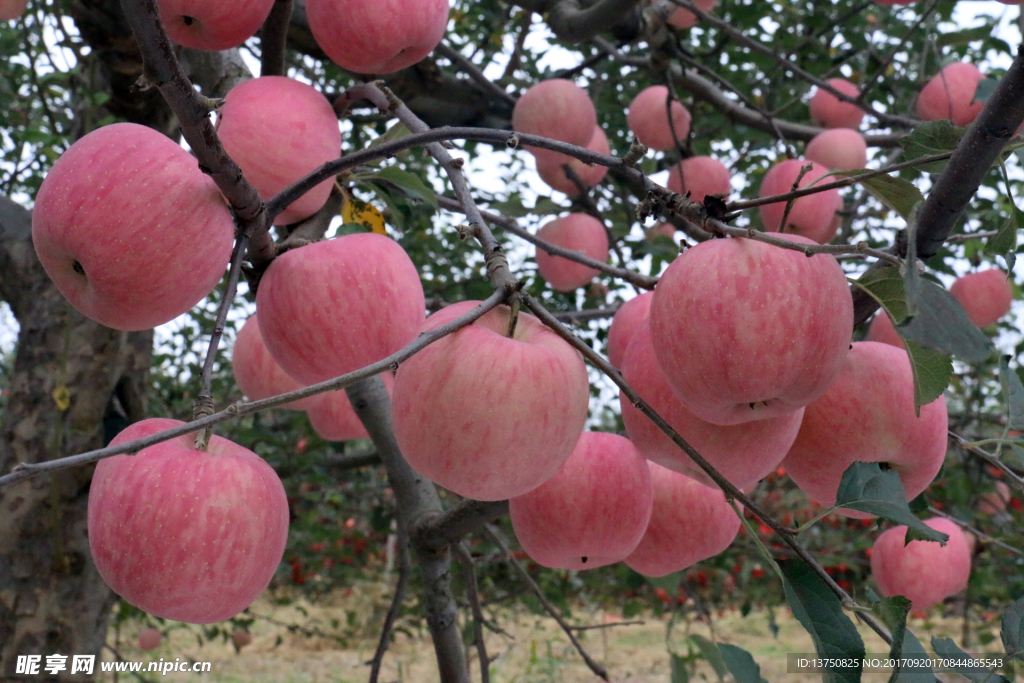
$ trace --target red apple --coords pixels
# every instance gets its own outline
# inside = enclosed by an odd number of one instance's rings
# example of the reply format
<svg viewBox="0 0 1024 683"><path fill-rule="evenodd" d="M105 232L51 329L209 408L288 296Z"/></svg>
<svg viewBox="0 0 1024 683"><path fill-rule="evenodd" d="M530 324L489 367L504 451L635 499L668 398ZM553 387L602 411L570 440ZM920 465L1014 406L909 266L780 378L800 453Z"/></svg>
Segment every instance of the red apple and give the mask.
<svg viewBox="0 0 1024 683"><path fill-rule="evenodd" d="M667 23L677 28L689 28L695 26L698 22L696 15L689 11L680 7L673 12L667 19ZM694 5L699 9L705 12L710 12L717 4L717 0L694 0Z"/></svg>
<svg viewBox="0 0 1024 683"><path fill-rule="evenodd" d="M684 407L662 375L651 342L650 326L645 320L637 330L627 348L621 369L624 380L717 470L738 488L744 489L755 484L778 467L794 442L801 425L803 408L784 415L727 426L716 425L702 420ZM624 395L620 394L621 413L627 434L641 454L663 466L686 475L708 486L717 487L711 478L701 469L660 429L645 415L635 408Z"/></svg>
<svg viewBox="0 0 1024 683"><path fill-rule="evenodd" d="M672 122L670 127L667 100L670 92L666 86L657 85L646 88L637 95L629 106L627 117L627 125L641 143L653 150L665 151L676 147L676 140L685 141L690 131L691 115L684 105L676 99L671 102ZM673 138L673 126L675 134Z"/></svg>
<svg viewBox="0 0 1024 683"><path fill-rule="evenodd" d="M574 213L547 223L537 233L537 237L553 245L578 252L600 262L605 262L609 255L609 245L606 229L599 220L587 214ZM598 270L565 258L552 255L538 247L536 251L536 259L539 273L553 289L560 291L571 291L587 284L598 274Z"/></svg>
<svg viewBox="0 0 1024 683"><path fill-rule="evenodd" d="M257 32L270 14L275 0L231 0L227 2L209 2L202 0L158 0L157 4L160 16L169 38L180 45L198 50L220 51L238 47Z"/></svg>
<svg viewBox="0 0 1024 683"><path fill-rule="evenodd" d="M236 628L232 634L232 642L236 650L240 650L252 642L253 638L249 631L243 628Z"/></svg>
<svg viewBox="0 0 1024 683"><path fill-rule="evenodd" d="M928 526L950 537L945 546L933 541L916 540L906 543L907 526L892 527L879 536L873 547L871 555L871 573L883 597L902 595L912 601L913 610L924 610L966 589L971 569L971 549L968 541L960 527L948 519L937 517L924 521Z"/></svg>
<svg viewBox="0 0 1024 683"><path fill-rule="evenodd" d="M41 264L62 294L85 316L108 327L128 331L148 329L167 322L184 313L210 293L222 277L230 259L234 234L233 218L213 180L201 172L195 159L171 140L152 129L132 123L117 123L97 129L77 141L55 162L40 187L33 212L32 240Z"/></svg>
<svg viewBox="0 0 1024 683"><path fill-rule="evenodd" d="M621 305L614 316L608 332L607 343L607 355L610 363L615 367L621 369L626 350L636 331L646 324L653 292L645 292Z"/></svg>
<svg viewBox="0 0 1024 683"><path fill-rule="evenodd" d="M345 390L324 392L314 397L314 401L307 411L311 425L320 437L328 441L344 441L369 438L367 431L353 409ZM380 374L390 395L393 387L393 377L389 371Z"/></svg>
<svg viewBox="0 0 1024 683"><path fill-rule="evenodd" d="M599 184L607 173L608 167L600 165L591 166L575 158L565 155L557 154L557 156L541 155L536 158L537 170L542 180L552 188L570 196L576 196L580 194L580 190L574 182L568 177L563 168L563 164L568 164L571 169L586 187L593 187ZM600 126L595 126L593 135L586 149L606 155L610 153L608 138Z"/></svg>
<svg viewBox="0 0 1024 683"><path fill-rule="evenodd" d="M976 505L976 510L980 513L988 515L993 515L1004 512L1011 498L1011 492L1009 487L1004 481L996 481L994 484L994 489L981 495Z"/></svg>
<svg viewBox="0 0 1024 683"><path fill-rule="evenodd" d="M748 239L726 238L707 241L685 251L665 270L656 289L649 312L654 351L667 380L685 407L704 420L718 424L732 424L784 415L795 411L824 393L841 369L851 339L853 319L852 299L843 270L832 256L823 253L808 257L803 253ZM792 234L782 237L802 245L811 241Z"/></svg>
<svg viewBox="0 0 1024 683"><path fill-rule="evenodd" d="M829 128L848 128L855 129L859 127L865 112L859 107L849 102L842 101L833 94L819 87L810 100L809 108L811 117L818 125ZM848 96L856 98L860 93L856 85L844 79L838 78L833 78L826 81L835 90Z"/></svg>
<svg viewBox="0 0 1024 683"><path fill-rule="evenodd" d="M498 500L523 495L550 479L569 456L581 436L588 411L590 381L581 357L572 347L530 314L520 313L513 338L508 337L510 309L499 306L470 325L426 347L399 367L394 384L394 432L405 458L422 475L457 494L479 500ZM430 330L471 310L479 302L467 301L448 306L428 318L422 330Z"/></svg>
<svg viewBox="0 0 1024 683"><path fill-rule="evenodd" d="M794 201L783 232L801 235L821 244L826 244L832 240L838 227L835 213L843 205L837 188L798 198ZM828 173L828 169L820 164L802 159L790 159L774 165L764 177L759 192L759 197L768 197L788 193L794 190L794 184L799 176L798 190L814 185L822 185L835 181ZM787 202L781 201L758 207L765 230L772 232L780 231L780 225L784 216ZM809 164L812 168L800 177L802 168Z"/></svg>
<svg viewBox="0 0 1024 683"><path fill-rule="evenodd" d="M283 556L288 530L289 511L285 491L275 471L255 453L221 437L212 435L207 452L194 449L194 435L186 435L143 449L135 455L120 455L99 461L90 487L88 510L88 530L91 553L99 574L112 590L135 606L155 616L196 624L217 622L234 616L251 604L268 585ZM130 425L110 443L116 445L182 425L181 421L153 418Z"/></svg>
<svg viewBox="0 0 1024 683"><path fill-rule="evenodd" d="M596 109L588 94L573 82L565 79L549 79L531 86L516 102L512 115L512 128L517 132L541 136L587 148L594 136L594 130L597 125ZM529 146L524 147L537 158L538 164L556 164L564 162L564 155L551 151Z"/></svg>
<svg viewBox="0 0 1024 683"><path fill-rule="evenodd" d="M653 510L646 532L636 549L624 561L629 567L646 576L657 577L681 570L723 552L734 540L739 530L740 520L720 489L708 487L683 475L652 463L650 467L654 499Z"/></svg>
<svg viewBox="0 0 1024 683"><path fill-rule="evenodd" d="M144 651L154 650L158 648L162 639L162 633L158 630L154 628L148 628L141 630L138 636L138 649Z"/></svg>
<svg viewBox="0 0 1024 683"><path fill-rule="evenodd" d="M441 41L447 27L449 12L448 0L306 0L306 11L313 37L331 60L346 70L362 74L383 74L395 72L417 63L433 51Z"/></svg>
<svg viewBox="0 0 1024 683"><path fill-rule="evenodd" d="M879 310L873 319L864 340L887 344L901 349L905 348L902 340L888 315L883 310Z"/></svg>
<svg viewBox="0 0 1024 683"><path fill-rule="evenodd" d="M671 167L666 187L674 192L684 195L689 191L691 200L702 205L707 195L728 195L732 192L730 172L726 166L718 160L708 156L696 156L685 159Z"/></svg>
<svg viewBox="0 0 1024 683"><path fill-rule="evenodd" d="M229 91L219 112L217 130L224 148L264 199L269 199L327 162L339 158L341 145L340 130L336 114L327 99L311 86L283 76L265 76L240 83ZM283 225L299 221L318 211L327 201L335 179L331 178L324 181L285 208L275 219L275 224Z"/></svg>
<svg viewBox="0 0 1024 683"><path fill-rule="evenodd" d="M846 170L863 169L867 163L867 146L864 138L858 131L848 128L833 128L820 133L809 142L806 148L805 157L809 160L817 163L828 169Z"/></svg>
<svg viewBox="0 0 1024 683"><path fill-rule="evenodd" d="M27 9L28 0L0 0L0 21L10 21L19 18Z"/></svg>
<svg viewBox="0 0 1024 683"><path fill-rule="evenodd" d="M271 356L262 339L256 314L248 318L237 335L232 354L232 367L235 380L242 394L250 400L259 400L300 389L304 386L289 376ZM310 397L283 405L282 408L301 411L308 410L316 402L318 397Z"/></svg>
<svg viewBox="0 0 1024 683"><path fill-rule="evenodd" d="M313 384L360 369L395 353L414 339L425 317L425 300L418 273L405 251L392 239L375 233L357 233L291 250L276 258L264 274L256 298L261 334L272 356L288 374L303 384Z"/></svg>
<svg viewBox="0 0 1024 683"><path fill-rule="evenodd" d="M978 83L985 78L974 64L956 62L946 66L924 86L917 99L916 108L919 117L926 121L949 119L957 126L965 126L973 122L984 106L984 102L974 102Z"/></svg>
<svg viewBox="0 0 1024 683"><path fill-rule="evenodd" d="M535 561L545 567L578 570L594 568L621 561L635 549L647 527L652 507L651 476L647 462L626 438L609 433L583 432L571 455L552 478L531 491L509 500L509 511L514 531L525 552Z"/></svg>
<svg viewBox="0 0 1024 683"><path fill-rule="evenodd" d="M945 401L942 396L921 408L920 418L915 415L913 375L907 354L891 345L868 341L854 343L836 380L822 396L807 406L800 432L783 465L790 478L814 501L826 506L834 504L843 473L854 461L882 463L899 474L908 502L925 490L939 472L946 454L948 421ZM849 517L868 518L872 515L852 511L840 511Z"/></svg>
<svg viewBox="0 0 1024 683"><path fill-rule="evenodd" d="M986 327L993 324L1009 312L1013 298L1013 288L1007 277L1006 273L1001 270L993 268L965 275L957 279L950 288L950 292L962 305L972 323L979 327Z"/></svg>

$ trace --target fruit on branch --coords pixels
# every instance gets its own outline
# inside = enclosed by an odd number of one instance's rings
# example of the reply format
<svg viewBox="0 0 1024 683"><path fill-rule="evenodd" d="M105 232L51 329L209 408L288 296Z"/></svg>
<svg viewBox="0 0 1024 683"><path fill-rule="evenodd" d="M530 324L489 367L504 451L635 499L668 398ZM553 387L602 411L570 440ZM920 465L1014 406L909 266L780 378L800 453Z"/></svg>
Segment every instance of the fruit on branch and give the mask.
<svg viewBox="0 0 1024 683"><path fill-rule="evenodd" d="M232 368L235 380L241 393L250 400L259 400L300 389L304 386L288 375L272 357L264 344L256 314L248 318L237 335L232 353ZM310 397L285 404L281 408L303 411L309 409L318 397Z"/></svg>
<svg viewBox="0 0 1024 683"><path fill-rule="evenodd" d="M864 137L857 131L850 128L833 128L816 135L808 144L805 151L805 157L809 160L817 163L828 169L849 170L865 168L867 161L867 147Z"/></svg>
<svg viewBox="0 0 1024 683"><path fill-rule="evenodd" d="M54 163L39 189L32 219L32 239L38 258L60 292L85 316L108 327L128 331L148 329L167 322L184 313L210 293L222 277L230 259L234 234L233 218L213 180L200 171L197 161L176 143L152 129L132 123L117 123L97 129L77 141Z"/></svg>
<svg viewBox="0 0 1024 683"><path fill-rule="evenodd" d="M870 341L887 344L902 349L904 348L904 344L887 313L884 310L880 309L872 320L865 338L866 341Z"/></svg>
<svg viewBox="0 0 1024 683"><path fill-rule="evenodd" d="M832 240L837 230L836 211L842 207L842 200L836 188L798 198L792 204L783 232L801 235L821 244L826 244ZM760 186L759 197L768 197L784 194L813 185L823 185L836 181L832 176L827 175L828 169L818 163L801 159L792 159L775 164L766 174ZM758 207L765 231L778 232L786 211L787 201L780 201ZM802 171L809 165L809 170Z"/></svg>
<svg viewBox="0 0 1024 683"><path fill-rule="evenodd" d="M676 230L675 226L669 222L659 222L650 228L644 228L645 239L651 243L660 237L666 237L674 241Z"/></svg>
<svg viewBox="0 0 1024 683"><path fill-rule="evenodd" d="M244 175L266 201L327 162L339 158L341 143L339 124L332 107L325 97L311 86L283 76L265 76L240 83L229 91L219 112L217 130L224 148L241 169ZM328 199L334 179L330 178L322 182L285 208L273 221L279 225L294 223L311 215L320 209Z"/></svg>
<svg viewBox="0 0 1024 683"><path fill-rule="evenodd" d="M672 165L666 187L676 193L684 195L688 192L690 200L697 203L703 204L707 195L723 195L728 196L732 192L730 171L721 161L709 156L695 156L683 160L679 163Z"/></svg>
<svg viewBox="0 0 1024 683"><path fill-rule="evenodd" d="M291 250L277 257L267 269L260 283L256 299L261 334L271 355L288 374L301 383L309 385L351 372L376 362L400 350L415 338L425 315L425 298L416 268L402 247L388 237L373 233L357 233Z"/></svg>
<svg viewBox="0 0 1024 683"><path fill-rule="evenodd" d="M667 381L686 408L704 420L719 424L732 424L784 415L797 410L824 393L841 370L852 336L853 302L843 270L830 254L807 256L801 251L786 249L743 237L709 240L685 251L666 270L655 290L649 314L654 351ZM814 245L810 240L793 234L780 237L801 245Z"/></svg>
<svg viewBox="0 0 1024 683"><path fill-rule="evenodd" d="M541 136L583 147L587 147L593 139L597 122L596 109L588 94L573 82L565 79L548 79L532 86L516 101L512 116L512 127L516 132ZM564 155L553 151L530 146L523 146L537 158L538 164L556 164L564 162Z"/></svg>
<svg viewBox="0 0 1024 683"><path fill-rule="evenodd" d="M681 570L723 552L734 540L740 528L740 520L720 489L708 487L688 477L651 462L650 467L654 501L650 522L638 546L625 561L628 566L645 576L657 577Z"/></svg>
<svg viewBox="0 0 1024 683"><path fill-rule="evenodd" d="M698 22L697 16L692 12L680 7L674 11L667 19L667 23L677 28L690 28L696 25ZM693 0L693 4L700 10L706 12L710 12L717 4L717 0Z"/></svg>
<svg viewBox="0 0 1024 683"><path fill-rule="evenodd" d="M994 490L985 493L980 496L975 508L980 513L988 515L993 515L1004 512L1011 498L1011 492L1009 487L1004 481L996 481L994 484Z"/></svg>
<svg viewBox="0 0 1024 683"><path fill-rule="evenodd" d="M531 491L508 501L511 523L523 550L540 565L551 568L579 570L599 567L622 561L636 548L648 525L652 509L651 477L648 463L628 439L614 434L584 431L569 458L550 479Z"/></svg>
<svg viewBox="0 0 1024 683"><path fill-rule="evenodd" d="M315 400L307 410L311 426L322 439L329 441L344 441L369 438L367 431L355 412L345 390L330 391L313 397ZM390 395L393 389L393 376L389 371L381 374L386 389Z"/></svg>
<svg viewBox="0 0 1024 683"><path fill-rule="evenodd" d="M569 250L581 252L586 256L603 263L609 258L609 244L606 229L599 220L587 214L579 213L572 213L567 216L551 221L538 230L537 237L551 244ZM571 291L587 284L598 274L598 270L563 257L551 255L538 246L536 253L536 259L539 273L553 289L560 291Z"/></svg>
<svg viewBox="0 0 1024 683"><path fill-rule="evenodd" d="M803 408L784 415L727 426L713 424L701 419L685 408L675 395L662 373L653 350L649 324L644 320L629 343L621 368L623 378L657 414L665 420L721 474L738 488L745 489L776 469L791 447L800 428ZM650 460L712 487L718 486L700 467L653 422L620 393L621 413L627 434L639 451Z"/></svg>
<svg viewBox="0 0 1024 683"><path fill-rule="evenodd" d="M88 532L91 553L99 574L112 590L132 604L154 616L197 624L211 623L231 618L250 605L269 583L281 561L287 539L289 512L285 491L275 471L255 453L219 436L211 436L208 451L195 450L191 433L143 449L135 455L119 455L99 461L93 478L88 500ZM180 421L154 418L135 423L113 438L113 446L183 425Z"/></svg>
<svg viewBox="0 0 1024 683"><path fill-rule="evenodd" d="M677 139L681 142L685 141L690 132L691 114L682 103L673 99L670 106L667 101L670 95L668 87L656 84L641 91L633 100L629 106L627 117L627 125L641 143L653 150L663 151L675 148ZM668 116L671 108L671 124Z"/></svg>
<svg viewBox="0 0 1024 683"><path fill-rule="evenodd" d="M344 69L361 74L384 74L396 72L419 62L437 47L445 33L449 14L448 0L342 0L306 0L306 12L313 37L329 58Z"/></svg>
<svg viewBox="0 0 1024 683"><path fill-rule="evenodd" d="M971 567L971 549L969 541L959 526L946 518L937 517L924 521L928 526L950 537L945 545L932 541L916 540L906 543L907 526L892 527L879 536L872 549L870 562L872 575L883 597L902 595L911 600L913 610L924 610L967 588Z"/></svg>
<svg viewBox="0 0 1024 683"><path fill-rule="evenodd" d="M814 501L826 506L834 505L843 473L854 461L882 463L899 474L908 502L924 491L940 471L946 453L948 420L945 400L942 396L921 408L919 417L915 415L913 375L907 354L890 345L867 341L854 343L836 380L822 396L807 406L800 432L783 465L792 480ZM846 516L863 519L873 517L861 512L839 510Z"/></svg>
<svg viewBox="0 0 1024 683"><path fill-rule="evenodd" d="M978 84L984 77L978 68L972 64L961 62L956 62L946 66L925 85L918 96L916 108L919 117L926 121L949 119L957 126L966 126L974 120L984 107L984 102L974 102Z"/></svg>
<svg viewBox="0 0 1024 683"><path fill-rule="evenodd" d="M154 628L146 628L139 632L137 641L138 649L144 651L154 650L159 647L162 639L162 633L158 630Z"/></svg>
<svg viewBox="0 0 1024 683"><path fill-rule="evenodd" d="M207 2L203 0L157 0L158 13L170 40L186 47L201 50L220 51L238 47L257 32L266 20L274 4L274 0L233 0L229 2Z"/></svg>
<svg viewBox="0 0 1024 683"><path fill-rule="evenodd" d="M603 180L608 171L608 166L598 165L591 166L576 158L556 153L556 156L543 155L536 157L537 171L542 180L552 188L570 196L577 196L581 194L579 187L570 179L563 168L563 164L567 164L587 189L596 186ZM608 139L600 125L594 127L594 133L586 148L592 151L607 155L611 153Z"/></svg>
<svg viewBox="0 0 1024 683"><path fill-rule="evenodd" d="M1009 312L1013 298L1013 288L1004 271L993 268L960 276L950 287L950 293L960 302L972 323L979 327L986 327L993 324Z"/></svg>
<svg viewBox="0 0 1024 683"><path fill-rule="evenodd" d="M626 350L631 340L638 329L645 325L649 314L650 304L653 297L653 292L645 292L622 304L616 312L609 328L607 339L607 355L610 363L615 367L621 369Z"/></svg>
<svg viewBox="0 0 1024 683"><path fill-rule="evenodd" d="M239 651L252 642L253 638L249 631L243 628L236 628L233 632L231 637L232 643L236 650Z"/></svg>
<svg viewBox="0 0 1024 683"><path fill-rule="evenodd" d="M10 21L19 18L27 9L28 0L0 0L0 21Z"/></svg>
<svg viewBox="0 0 1024 683"><path fill-rule="evenodd" d="M853 103L842 101L832 93L819 87L809 102L810 116L815 123L825 128L845 128L856 129L860 127L865 111ZM860 92L856 85L847 80L840 78L833 78L824 81L837 91L845 95L855 98L859 96Z"/></svg>
<svg viewBox="0 0 1024 683"><path fill-rule="evenodd" d="M400 366L393 385L394 433L408 463L425 477L458 494L478 500L500 500L523 495L551 478L572 452L583 431L589 404L589 378L580 354L535 317L520 312L513 336L509 337L510 308L501 306L464 328L429 345ZM430 330L472 310L480 302L468 301L450 305L427 318L422 330Z"/></svg>

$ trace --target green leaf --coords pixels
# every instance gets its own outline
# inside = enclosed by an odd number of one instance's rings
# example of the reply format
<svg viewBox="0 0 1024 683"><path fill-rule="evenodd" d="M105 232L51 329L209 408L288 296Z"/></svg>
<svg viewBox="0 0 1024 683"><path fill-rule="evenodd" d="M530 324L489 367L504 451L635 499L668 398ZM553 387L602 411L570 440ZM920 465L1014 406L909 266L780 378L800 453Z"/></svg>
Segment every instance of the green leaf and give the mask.
<svg viewBox="0 0 1024 683"><path fill-rule="evenodd" d="M690 679L686 660L675 654L671 654L671 683L689 683Z"/></svg>
<svg viewBox="0 0 1024 683"><path fill-rule="evenodd" d="M945 544L949 537L932 529L925 524L912 513L906 500L906 493L896 470L882 470L878 462L853 462L844 473L837 494L836 505L848 509L869 513L901 525L905 525L919 532L918 537L924 537Z"/></svg>
<svg viewBox="0 0 1024 683"><path fill-rule="evenodd" d="M959 45L965 45L988 38L993 33L993 26L987 24L982 26L965 29L955 32L942 34L936 37L935 42L936 46Z"/></svg>
<svg viewBox="0 0 1024 683"><path fill-rule="evenodd" d="M917 204L924 201L924 197L919 189L912 183L904 179L884 174L857 181L875 197L906 220L910 220L913 209ZM832 173L836 176L846 176L854 178L864 173L863 169Z"/></svg>
<svg viewBox="0 0 1024 683"><path fill-rule="evenodd" d="M985 252L991 254L1003 255L1015 251L1017 246L1017 231L1021 226L1024 219L1024 214L1014 207L1012 215L1006 219L995 236L989 238L984 247Z"/></svg>
<svg viewBox="0 0 1024 683"><path fill-rule="evenodd" d="M411 132L404 123L399 122L388 129L381 135L370 142L368 146L370 148L376 147L385 143L402 138L411 134Z"/></svg>
<svg viewBox="0 0 1024 683"><path fill-rule="evenodd" d="M1019 656L1024 650L1024 597L1013 602L1005 611L1002 620L1000 635L1005 652L1010 656Z"/></svg>
<svg viewBox="0 0 1024 683"><path fill-rule="evenodd" d="M1000 382L1002 386L1004 401L1007 407L1008 417L1008 426L1012 429L1024 429L1024 386L1018 374L1009 368L1010 355L1003 355L1000 360Z"/></svg>
<svg viewBox="0 0 1024 683"><path fill-rule="evenodd" d="M784 576L784 586L786 597L794 615L812 637L818 654L820 658L852 659L861 662L865 653L864 644L854 624L844 612L840 601L813 569L801 560L789 559L778 562ZM859 663L856 667L842 667L823 670L823 683L860 683L862 668Z"/></svg>
<svg viewBox="0 0 1024 683"><path fill-rule="evenodd" d="M883 620L890 628L893 640L888 658L899 661L903 657L915 659L927 658L927 654L920 642L906 627L906 621L912 602L903 596L894 596L883 600L877 605ZM929 667L916 667L907 669L895 667L888 683L935 683L936 678Z"/></svg>
<svg viewBox="0 0 1024 683"><path fill-rule="evenodd" d="M949 668L975 683L1009 683L1005 677L989 670L977 664L973 658L956 645L952 639L933 637L931 641L932 649L941 657L952 659L950 663L956 665Z"/></svg>
<svg viewBox="0 0 1024 683"><path fill-rule="evenodd" d="M953 152L967 129L953 126L951 122L943 120L922 123L915 127L912 132L899 141L904 150L904 157L908 161L922 157L942 153ZM915 167L923 171L933 173L942 172L949 160L942 160Z"/></svg>
<svg viewBox="0 0 1024 683"><path fill-rule="evenodd" d="M723 681L726 673L729 671L717 645L706 638L698 634L692 634L687 637L691 641L697 646L705 660L707 660L714 670L719 680Z"/></svg>
<svg viewBox="0 0 1024 683"><path fill-rule="evenodd" d="M718 648L725 663L736 683L767 683L761 676L759 666L750 653L739 647L728 644L719 644Z"/></svg>
<svg viewBox="0 0 1024 683"><path fill-rule="evenodd" d="M383 181L400 189L407 195L425 202L433 208L438 209L436 195L432 189L417 176L396 166L390 166L373 173L352 176L354 181Z"/></svg>

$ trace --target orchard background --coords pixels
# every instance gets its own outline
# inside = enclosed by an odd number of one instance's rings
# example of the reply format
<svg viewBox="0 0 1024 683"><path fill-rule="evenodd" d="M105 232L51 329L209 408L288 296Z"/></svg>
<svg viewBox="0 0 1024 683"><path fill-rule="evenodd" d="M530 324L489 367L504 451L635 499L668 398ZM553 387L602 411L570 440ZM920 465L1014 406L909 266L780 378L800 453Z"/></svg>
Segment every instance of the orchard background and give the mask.
<svg viewBox="0 0 1024 683"><path fill-rule="evenodd" d="M444 136L495 236L528 303L554 312L586 346L605 355L610 320L619 305L650 286L681 251L724 231L722 213L651 190L636 170L664 187L668 169L682 158L710 154L731 171L732 202L756 198L763 176L776 161L799 157L818 129L809 117L808 99L823 79L844 77L862 88L870 168L903 167L844 187L836 252L849 278L878 277L874 263L901 264L868 295L854 286L857 341L880 300L897 319L916 304L920 323L913 333L919 392L946 395L951 436L942 472L910 508L919 518L948 515L975 537L969 587L930 612L957 616L956 642L965 650L1019 650L1024 575L1020 570L1024 443L1014 442L1024 424L1019 307L987 330L991 348L948 309L950 298L920 294L928 277L948 287L959 274L992 267L1013 269L1022 214L1016 205L1024 176L1012 134L1024 119L1024 70L1012 44L1018 8L986 3L966 26L955 20L967 13L952 0L927 0L893 8L872 2L722 2L692 29L665 25L674 2L455 0L444 40L425 60L380 80L425 126L488 130ZM18 654L95 653L111 659L122 635L147 627L178 634L186 627L202 641L226 641L260 618L245 611L225 624L185 627L146 615L113 594L94 569L85 529L92 464L57 470L33 465L101 448L128 425L148 417L192 418L219 311L228 316L223 342L212 346L209 396L219 411L242 399L229 362L234 335L255 306L247 280L225 282L189 313L153 331L123 333L90 321L71 307L43 271L32 247L30 208L48 169L72 143L98 127L129 120L179 140L191 90L164 78L175 61L205 97L216 98L253 75L280 73L311 84L336 104L345 155L410 137L411 124L365 99L372 77L344 71L327 59L312 37L302 1L278 2L261 35L219 54L175 47L172 58L116 1L32 2L22 16L0 24L0 296L4 327L17 337L0 361L0 542L0 679L45 680L12 674ZM908 514L900 496L884 496L886 519L875 522L822 513L779 469L747 493L764 515L745 510L741 533L725 552L666 578L648 579L620 563L582 572L542 569L517 547L503 502L476 504L440 490L436 501L395 494L389 484L408 473L382 443L324 441L301 412L272 409L217 421L216 432L265 457L285 483L291 520L285 556L268 590L272 601L317 604L385 577L396 607L373 627L385 645L399 632L430 633L445 681L480 677L481 633L501 638L501 619L522 608L579 625L594 606L627 619L669 612L673 621L714 623L723 609L758 615L793 609L822 653L955 651L953 642L918 640L905 628L908 604L877 596L867 552L881 532ZM339 192L297 235L314 239L375 230L397 240L419 270L428 310L495 294L484 263L498 252L467 224L446 168L420 143L348 169L338 177ZM508 132L515 101L532 85L549 78L569 78L588 91L615 159L605 180L580 198L549 189L533 175L534 160ZM610 264L586 287L556 293L538 273L534 246L522 238L569 210L597 216L611 237ZM949 62L978 64L985 76L973 98L988 105L968 130L917 120L914 102L923 85ZM692 113L691 131L672 150L638 155L625 114L638 92L664 84ZM716 629L700 640L670 641L671 678L685 681L702 660L740 682L761 680L742 652L744 635ZM617 386L592 363L589 430L623 433ZM344 646L363 617L352 610L297 631ZM736 236L763 226L758 211L748 207L727 219ZM594 675L609 678L590 638L581 647ZM661 214L679 230L671 237L651 231L652 214ZM448 511L408 530L398 521L440 511ZM854 680L860 671L829 670L825 680ZM557 142L555 148L592 162L601 159ZM143 14L151 2L125 0L124 7ZM861 641L852 622L873 626ZM288 231L266 233L283 243Z"/></svg>

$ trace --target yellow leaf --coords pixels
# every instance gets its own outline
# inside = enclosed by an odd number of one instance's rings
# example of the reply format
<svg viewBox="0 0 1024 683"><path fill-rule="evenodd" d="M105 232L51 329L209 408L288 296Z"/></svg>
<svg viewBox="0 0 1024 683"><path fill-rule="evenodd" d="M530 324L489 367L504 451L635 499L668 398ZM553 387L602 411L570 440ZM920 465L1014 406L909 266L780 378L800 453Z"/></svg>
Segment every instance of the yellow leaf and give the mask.
<svg viewBox="0 0 1024 683"><path fill-rule="evenodd" d="M372 205L351 197L346 197L342 209L342 218L345 223L357 223L363 225L375 233L386 235L385 222L384 218L380 211Z"/></svg>
<svg viewBox="0 0 1024 683"><path fill-rule="evenodd" d="M70 407L70 393L67 388L68 387L62 385L54 389L52 395L59 411L64 412Z"/></svg>

